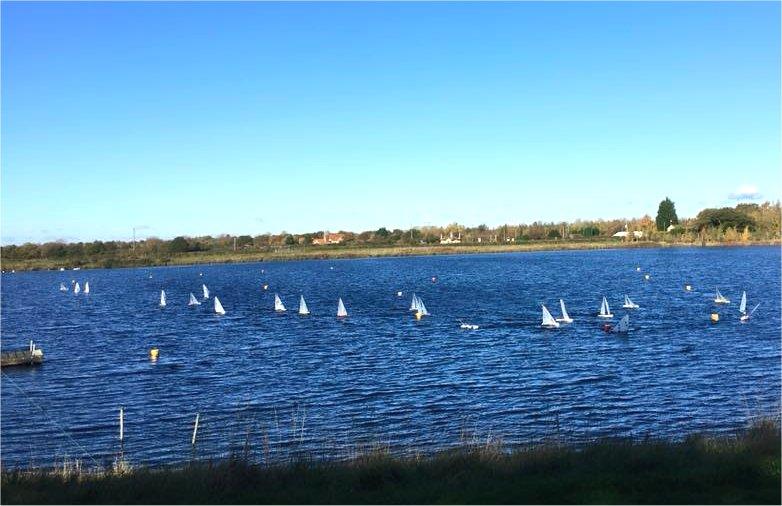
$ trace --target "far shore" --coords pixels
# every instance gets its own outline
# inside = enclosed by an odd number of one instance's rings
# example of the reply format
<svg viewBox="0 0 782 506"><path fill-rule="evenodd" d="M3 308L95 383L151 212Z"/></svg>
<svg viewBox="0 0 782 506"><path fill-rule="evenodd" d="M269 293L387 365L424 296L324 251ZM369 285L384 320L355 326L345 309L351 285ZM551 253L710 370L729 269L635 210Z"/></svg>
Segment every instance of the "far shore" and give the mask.
<svg viewBox="0 0 782 506"><path fill-rule="evenodd" d="M86 258L76 262L56 259L1 260L3 272L16 271L55 270L62 268L69 270L75 267L84 269L198 265L203 264L241 263L272 261L318 260L416 256L555 251L622 249L647 248L719 247L769 246L782 244L780 240L736 242L712 242L698 243L642 241L632 242L606 240L602 241L541 241L510 244L458 244L442 245L357 247L345 246L298 246L290 249L229 251L212 251L190 252L153 257L144 255L112 257L102 256Z"/></svg>

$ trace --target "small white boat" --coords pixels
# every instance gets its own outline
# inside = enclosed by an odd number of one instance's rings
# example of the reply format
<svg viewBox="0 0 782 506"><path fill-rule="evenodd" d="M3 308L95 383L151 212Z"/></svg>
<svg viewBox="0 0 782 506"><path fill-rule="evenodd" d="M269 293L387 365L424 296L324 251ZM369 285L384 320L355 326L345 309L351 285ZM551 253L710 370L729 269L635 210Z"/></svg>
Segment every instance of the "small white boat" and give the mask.
<svg viewBox="0 0 782 506"><path fill-rule="evenodd" d="M419 307L418 303L418 299L417 295L413 292L412 299L410 309L410 311L418 311Z"/></svg>
<svg viewBox="0 0 782 506"><path fill-rule="evenodd" d="M84 292L85 294L89 294L90 292L90 287L89 282L85 282L84 288Z"/></svg>
<svg viewBox="0 0 782 506"><path fill-rule="evenodd" d="M193 293L190 293L189 299L188 306L193 306L202 304L196 299L196 298Z"/></svg>
<svg viewBox="0 0 782 506"><path fill-rule="evenodd" d="M614 332L619 333L625 334L629 332L629 315L624 315L620 320L616 327L615 326Z"/></svg>
<svg viewBox="0 0 782 506"><path fill-rule="evenodd" d="M164 290L161 290L159 306L161 307L165 307L166 305L166 295Z"/></svg>
<svg viewBox="0 0 782 506"><path fill-rule="evenodd" d="M217 296L215 296L214 299L214 310L216 314L220 315L224 315L227 313L224 309Z"/></svg>
<svg viewBox="0 0 782 506"><path fill-rule="evenodd" d="M729 304L730 300L723 296L717 288L716 291L716 295L714 301L715 303L720 304Z"/></svg>
<svg viewBox="0 0 782 506"><path fill-rule="evenodd" d="M747 304L746 290L742 294L741 304L739 309L740 313L740 321L744 322L748 320L758 307L760 304L759 302L748 314L746 310Z"/></svg>
<svg viewBox="0 0 782 506"><path fill-rule="evenodd" d="M625 297L624 303L622 307L626 309L638 309L639 305L635 304L626 294Z"/></svg>
<svg viewBox="0 0 782 506"><path fill-rule="evenodd" d="M604 318L613 318L613 314L610 311L610 307L607 300L605 296L604 295L602 302L600 310L598 316Z"/></svg>
<svg viewBox="0 0 782 506"><path fill-rule="evenodd" d="M62 292L67 292L68 290L68 288L63 284L65 283L60 283L60 288L58 289Z"/></svg>
<svg viewBox="0 0 782 506"><path fill-rule="evenodd" d="M466 330L478 330L480 325L467 323L460 320L460 328Z"/></svg>
<svg viewBox="0 0 782 506"><path fill-rule="evenodd" d="M541 326L545 328L559 328L560 324L556 321L548 310L545 305L542 305L542 321Z"/></svg>
<svg viewBox="0 0 782 506"><path fill-rule="evenodd" d="M59 270L60 271L65 271L65 268L64 267L60 267Z"/></svg>
<svg viewBox="0 0 782 506"><path fill-rule="evenodd" d="M310 312L303 296L301 294L300 299L298 314L301 315L308 315L311 313Z"/></svg>
<svg viewBox="0 0 782 506"><path fill-rule="evenodd" d="M209 299L210 295L210 294L209 290L205 284L202 284L203 296L204 299Z"/></svg>
<svg viewBox="0 0 782 506"><path fill-rule="evenodd" d="M560 304L562 316L561 317L556 319L557 322L568 323L572 323L573 319L569 317L569 315L567 312L563 299L560 299Z"/></svg>
<svg viewBox="0 0 782 506"><path fill-rule="evenodd" d="M286 309L281 300L279 296L275 293L274 307L275 311L280 312L284 312L287 310Z"/></svg>
<svg viewBox="0 0 782 506"><path fill-rule="evenodd" d="M430 314L424 304L423 300L419 297L418 298L418 309L416 313L421 316L427 316Z"/></svg>
<svg viewBox="0 0 782 506"><path fill-rule="evenodd" d="M80 293L81 290L80 285L77 281L74 286L74 294L76 294Z"/></svg>
<svg viewBox="0 0 782 506"><path fill-rule="evenodd" d="M339 298L338 305L337 317L347 317L348 315L343 302L341 298Z"/></svg>

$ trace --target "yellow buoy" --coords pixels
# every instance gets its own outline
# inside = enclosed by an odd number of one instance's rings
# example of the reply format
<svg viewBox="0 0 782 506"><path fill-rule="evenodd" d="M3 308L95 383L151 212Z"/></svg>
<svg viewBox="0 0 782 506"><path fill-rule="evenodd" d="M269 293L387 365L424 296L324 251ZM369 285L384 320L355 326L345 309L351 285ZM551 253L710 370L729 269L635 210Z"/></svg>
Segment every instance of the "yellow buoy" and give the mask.
<svg viewBox="0 0 782 506"><path fill-rule="evenodd" d="M159 349L157 348L151 348L149 351L149 353L150 359L154 361L157 360L159 353Z"/></svg>
<svg viewBox="0 0 782 506"><path fill-rule="evenodd" d="M710 315L710 319L712 323L717 323L719 320L719 314L717 313L713 313Z"/></svg>

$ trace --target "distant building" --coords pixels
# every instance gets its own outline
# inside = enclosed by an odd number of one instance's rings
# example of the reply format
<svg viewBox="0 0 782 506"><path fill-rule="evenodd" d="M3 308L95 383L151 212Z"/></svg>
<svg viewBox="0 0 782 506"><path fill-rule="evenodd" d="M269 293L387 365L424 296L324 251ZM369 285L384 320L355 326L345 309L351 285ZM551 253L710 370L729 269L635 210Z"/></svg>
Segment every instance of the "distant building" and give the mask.
<svg viewBox="0 0 782 506"><path fill-rule="evenodd" d="M621 231L616 233L611 237L620 238L625 238L629 235L627 231ZM634 238L642 238L643 236L643 231L633 231L632 233Z"/></svg>
<svg viewBox="0 0 782 506"><path fill-rule="evenodd" d="M313 238L312 245L317 245L340 244L343 240L345 235L338 233L330 233L328 231L324 232L324 233L322 238Z"/></svg>
<svg viewBox="0 0 782 506"><path fill-rule="evenodd" d="M445 236L441 235L440 240L440 244L456 244L461 243L461 234L459 233L457 238L454 238L453 233L454 232L450 232L449 237L443 237Z"/></svg>

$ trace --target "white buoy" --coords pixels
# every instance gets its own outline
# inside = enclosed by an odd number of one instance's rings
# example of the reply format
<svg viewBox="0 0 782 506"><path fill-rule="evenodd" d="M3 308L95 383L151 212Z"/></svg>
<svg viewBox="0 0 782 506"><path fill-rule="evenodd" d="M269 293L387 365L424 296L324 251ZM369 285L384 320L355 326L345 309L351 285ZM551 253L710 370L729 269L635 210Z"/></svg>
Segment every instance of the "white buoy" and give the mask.
<svg viewBox="0 0 782 506"><path fill-rule="evenodd" d="M397 294L398 297L402 297L403 293L402 291L398 291Z"/></svg>

